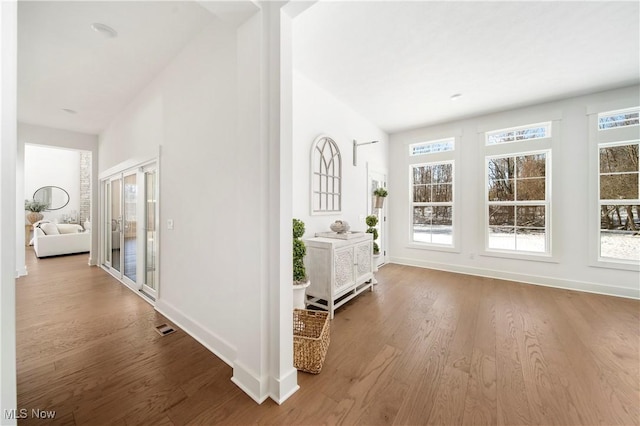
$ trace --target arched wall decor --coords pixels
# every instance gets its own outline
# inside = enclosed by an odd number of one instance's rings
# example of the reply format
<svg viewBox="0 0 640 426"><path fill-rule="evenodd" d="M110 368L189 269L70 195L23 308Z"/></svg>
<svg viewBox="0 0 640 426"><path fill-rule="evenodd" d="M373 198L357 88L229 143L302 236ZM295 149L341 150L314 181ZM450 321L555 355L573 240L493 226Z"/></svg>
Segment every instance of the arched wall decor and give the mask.
<svg viewBox="0 0 640 426"><path fill-rule="evenodd" d="M311 155L311 214L333 214L341 212L342 165L341 156L340 151L335 141L329 137L324 135L317 137L312 146Z"/></svg>

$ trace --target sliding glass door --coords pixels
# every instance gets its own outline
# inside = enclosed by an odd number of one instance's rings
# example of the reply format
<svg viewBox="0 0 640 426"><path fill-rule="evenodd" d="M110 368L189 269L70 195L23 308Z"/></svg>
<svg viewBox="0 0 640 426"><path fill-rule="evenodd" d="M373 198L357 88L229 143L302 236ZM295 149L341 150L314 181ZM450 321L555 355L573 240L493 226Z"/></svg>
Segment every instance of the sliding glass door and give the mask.
<svg viewBox="0 0 640 426"><path fill-rule="evenodd" d="M156 299L158 278L157 273L158 242L157 232L158 202L157 170L155 163L122 172L103 181L103 228L101 233L103 240L103 267L129 287L142 292L150 299Z"/></svg>

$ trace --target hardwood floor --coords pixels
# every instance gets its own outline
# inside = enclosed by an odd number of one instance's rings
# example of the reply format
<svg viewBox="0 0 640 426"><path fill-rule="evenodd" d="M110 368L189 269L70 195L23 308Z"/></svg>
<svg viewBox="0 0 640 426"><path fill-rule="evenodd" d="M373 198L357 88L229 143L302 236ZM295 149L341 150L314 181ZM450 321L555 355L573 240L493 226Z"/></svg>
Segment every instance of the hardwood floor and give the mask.
<svg viewBox="0 0 640 426"><path fill-rule="evenodd" d="M27 250L29 276L17 279L17 332L18 408L56 411L55 420L24 418L19 424L158 425L208 424L502 424L625 425L640 424L640 302L396 265L385 265L377 275L379 285L340 308L331 324L331 342L324 367L320 375L298 374L301 389L280 407L270 400L258 406L231 382L231 369L181 330L162 338L153 327L167 320L99 268L86 266L87 254L38 260Z"/></svg>

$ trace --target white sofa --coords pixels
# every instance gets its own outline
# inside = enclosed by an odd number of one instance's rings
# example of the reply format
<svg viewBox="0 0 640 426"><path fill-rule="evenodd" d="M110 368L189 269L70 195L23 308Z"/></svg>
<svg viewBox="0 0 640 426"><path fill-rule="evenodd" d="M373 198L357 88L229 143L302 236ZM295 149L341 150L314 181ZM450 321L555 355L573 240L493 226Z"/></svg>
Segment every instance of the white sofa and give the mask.
<svg viewBox="0 0 640 426"><path fill-rule="evenodd" d="M91 241L91 233L83 230L82 226L74 224L57 224L41 221L33 225L34 231L33 245L37 258L60 255L86 252L90 251Z"/></svg>

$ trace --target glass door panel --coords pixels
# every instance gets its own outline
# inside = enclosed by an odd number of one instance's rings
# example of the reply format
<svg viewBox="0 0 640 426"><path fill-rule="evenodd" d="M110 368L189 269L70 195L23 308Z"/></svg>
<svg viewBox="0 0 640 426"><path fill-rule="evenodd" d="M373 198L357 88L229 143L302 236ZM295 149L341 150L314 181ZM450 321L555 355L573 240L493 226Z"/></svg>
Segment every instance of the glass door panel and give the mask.
<svg viewBox="0 0 640 426"><path fill-rule="evenodd" d="M385 253L386 243L386 201L381 209L375 206L375 198L372 192L381 187L386 187L386 175L380 172L374 171L369 171L369 196L370 200L369 213L378 217L378 222L375 227L378 232L378 238L374 242L374 251L377 246L379 252L379 256L374 256L374 261L376 262L376 266L380 266L385 263L386 251Z"/></svg>
<svg viewBox="0 0 640 426"><path fill-rule="evenodd" d="M103 242L104 263L107 267L111 267L112 250L111 231L111 185L110 181L104 181L103 185L104 191L104 202L103 206L104 216L104 223L102 228Z"/></svg>
<svg viewBox="0 0 640 426"><path fill-rule="evenodd" d="M111 246L111 268L119 272L121 271L121 261L120 251L122 235L122 221L121 210L122 188L122 179L113 179L110 183L111 192L110 203L111 207L110 222L111 236L110 234Z"/></svg>
<svg viewBox="0 0 640 426"><path fill-rule="evenodd" d="M156 170L148 170L144 172L145 186L145 244L144 248L145 254L145 263L144 268L145 274L143 287L144 291L155 297L157 274L156 275L157 244L157 174Z"/></svg>
<svg viewBox="0 0 640 426"><path fill-rule="evenodd" d="M137 178L136 173L124 176L124 225L123 229L124 235L123 245L124 251L123 255L124 265L124 276L128 278L135 283L137 276L137 182Z"/></svg>

